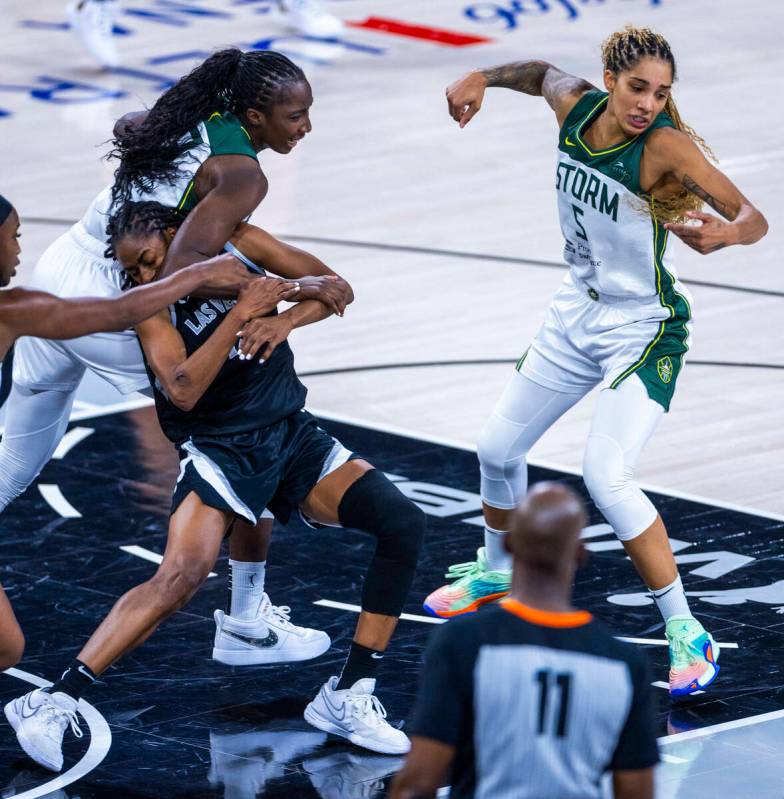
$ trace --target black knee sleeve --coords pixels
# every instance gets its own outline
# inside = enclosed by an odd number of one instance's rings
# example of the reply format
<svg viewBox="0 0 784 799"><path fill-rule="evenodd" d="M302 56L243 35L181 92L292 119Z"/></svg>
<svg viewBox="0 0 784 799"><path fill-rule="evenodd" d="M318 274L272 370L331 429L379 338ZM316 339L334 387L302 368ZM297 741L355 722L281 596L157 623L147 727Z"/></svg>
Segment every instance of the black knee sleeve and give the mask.
<svg viewBox="0 0 784 799"><path fill-rule="evenodd" d="M362 597L362 607L364 611L397 617L401 612L411 586L426 528L426 515L412 501L405 497L383 473L375 469L367 472L347 489L337 510L342 527L357 529L374 535L377 539L377 545L365 579Z"/></svg>

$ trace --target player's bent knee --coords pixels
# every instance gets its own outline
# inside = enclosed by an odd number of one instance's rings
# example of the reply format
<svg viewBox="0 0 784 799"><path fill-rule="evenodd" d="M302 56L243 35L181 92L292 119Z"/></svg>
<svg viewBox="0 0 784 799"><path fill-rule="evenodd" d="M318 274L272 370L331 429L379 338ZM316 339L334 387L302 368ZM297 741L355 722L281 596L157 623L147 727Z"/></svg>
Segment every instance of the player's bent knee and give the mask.
<svg viewBox="0 0 784 799"><path fill-rule="evenodd" d="M398 615L401 611L411 585L426 531L427 522L424 512L403 494L383 473L373 469L363 475L348 488L342 497L338 510L340 521L343 527L359 529L376 536L377 546L365 580L362 605L364 610L385 615Z"/></svg>
<svg viewBox="0 0 784 799"><path fill-rule="evenodd" d="M607 508L623 500L633 488L633 470L627 466L622 449L617 442L606 436L593 434L589 436L583 462L583 479L592 498L600 510Z"/></svg>

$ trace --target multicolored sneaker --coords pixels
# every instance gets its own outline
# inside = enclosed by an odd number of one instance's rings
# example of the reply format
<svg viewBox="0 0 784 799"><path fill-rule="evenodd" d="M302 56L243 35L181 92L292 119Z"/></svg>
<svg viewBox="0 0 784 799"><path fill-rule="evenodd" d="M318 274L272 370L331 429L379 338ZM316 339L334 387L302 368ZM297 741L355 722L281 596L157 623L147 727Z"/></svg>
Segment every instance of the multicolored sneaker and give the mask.
<svg viewBox="0 0 784 799"><path fill-rule="evenodd" d="M670 696L687 696L704 689L716 679L720 669L717 662L719 657L719 648L714 639L697 620L690 616L672 616L666 623L666 637L669 643L670 662L669 683Z"/></svg>
<svg viewBox="0 0 784 799"><path fill-rule="evenodd" d="M481 547L477 552L477 561L451 565L445 577L456 581L438 589L430 594L423 603L425 611L432 616L447 618L476 611L481 605L501 598L508 594L511 584L511 571L493 571L489 569L485 548Z"/></svg>

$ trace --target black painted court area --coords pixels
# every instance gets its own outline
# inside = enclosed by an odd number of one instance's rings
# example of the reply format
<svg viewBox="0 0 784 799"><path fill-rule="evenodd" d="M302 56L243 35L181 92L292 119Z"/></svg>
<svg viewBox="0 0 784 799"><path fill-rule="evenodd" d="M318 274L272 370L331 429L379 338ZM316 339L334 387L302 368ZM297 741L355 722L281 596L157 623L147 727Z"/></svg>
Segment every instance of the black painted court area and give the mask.
<svg viewBox="0 0 784 799"><path fill-rule="evenodd" d="M166 622L151 640L111 670L87 698L111 725L112 746L104 762L76 783L50 795L59 799L110 797L317 797L346 799L379 796L401 760L369 754L310 728L301 713L322 682L340 668L357 617L351 612L312 604L323 599L356 605L371 539L353 531L308 529L296 521L275 531L266 586L275 604L291 606L293 621L327 630L334 642L330 652L317 660L295 666L231 668L212 662L213 610L226 602L226 553L193 603ZM33 486L0 519L0 575L29 641L20 670L51 680L65 667L119 595L153 573L154 564L119 549L132 544L159 553L164 549L169 494L176 475L176 456L157 428L151 408L72 424L94 431L46 468L38 483L55 486L82 518L62 518ZM722 675L707 694L675 707L658 687L661 735L781 709L784 692L781 653L784 647L784 522L670 497L652 495L676 541L682 573L695 613L720 641L739 644L721 653ZM325 420L324 427L385 471L399 477L399 486L429 511L429 536L407 611L422 616L421 599L441 581L448 564L470 559L481 542L481 527L465 521L479 516L477 463L473 452ZM593 555L577 579L576 600L625 636L662 640L663 624L613 537L598 530L587 540ZM403 620L380 670L378 692L392 720L404 722L410 710L424 645L435 625ZM0 724L0 797L23 795L54 776L26 760L8 724ZM86 726L81 742L66 734L66 770L82 757L91 739ZM667 647L646 645L656 680L667 680ZM5 702L31 686L5 673L0 676L0 701ZM533 468L532 480L559 479L583 491L579 477ZM592 523L603 521L592 508Z"/></svg>

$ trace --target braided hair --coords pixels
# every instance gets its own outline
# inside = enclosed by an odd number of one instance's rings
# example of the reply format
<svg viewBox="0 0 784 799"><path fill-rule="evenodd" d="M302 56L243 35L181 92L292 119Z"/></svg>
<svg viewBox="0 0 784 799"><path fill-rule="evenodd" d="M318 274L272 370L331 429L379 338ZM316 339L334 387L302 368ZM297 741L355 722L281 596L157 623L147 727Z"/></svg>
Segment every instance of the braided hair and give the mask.
<svg viewBox="0 0 784 799"><path fill-rule="evenodd" d="M156 233L161 235L169 228L179 229L187 214L175 208L168 207L160 203L152 201L133 202L129 201L122 204L118 210L109 217L106 230L108 242L108 246L103 256L109 258L116 259L116 247L121 240L129 236L148 236Z"/></svg>
<svg viewBox="0 0 784 799"><path fill-rule="evenodd" d="M670 46L663 36L648 28L638 28L628 25L623 29L612 34L601 44L603 67L615 75L633 68L644 58L651 57L667 62L671 67L673 83L677 78L676 63ZM655 200L650 196L648 211L661 222L680 221L684 219L687 212L701 210L703 203L701 199L684 188L672 197L665 200ZM691 127L682 120L671 93L669 93L663 110L673 122L676 129L686 134L702 151L709 159L717 160L710 147Z"/></svg>
<svg viewBox="0 0 784 799"><path fill-rule="evenodd" d="M133 188L149 192L158 182L175 180L178 175L176 160L191 144L182 138L214 111L228 111L238 116L253 107L267 114L296 84L306 82L304 71L285 56L275 51L257 51L243 52L235 47L217 51L165 92L155 103L142 123L126 126L116 132L107 159L118 159L120 163L115 172L112 199L114 204L130 200Z"/></svg>

